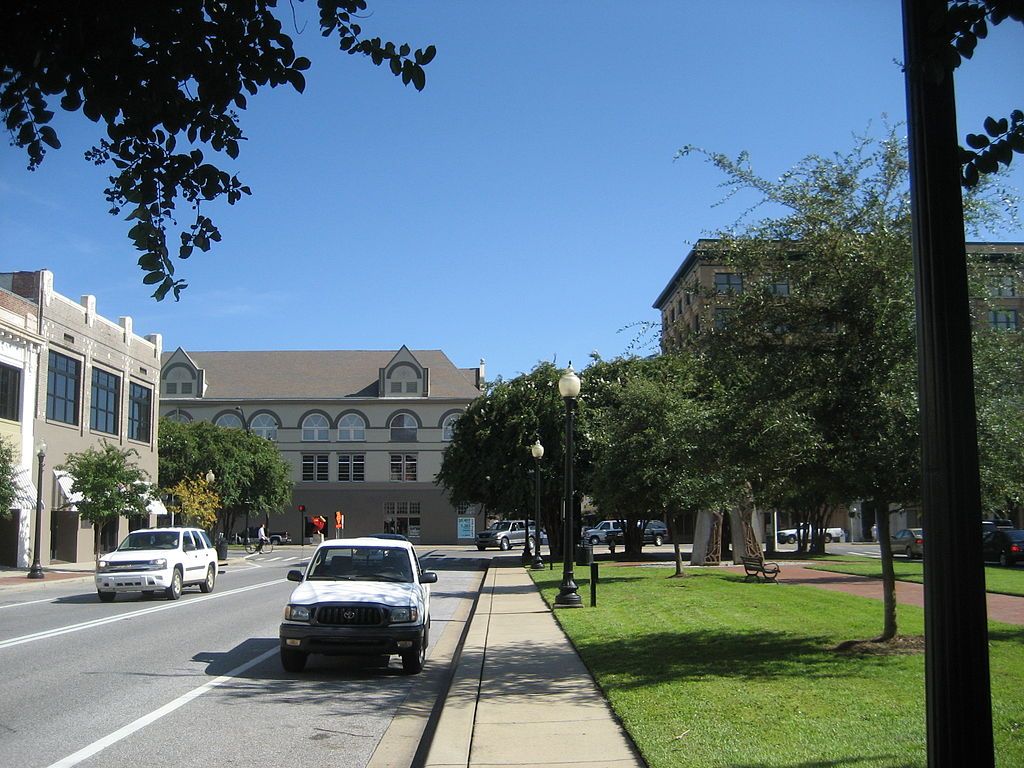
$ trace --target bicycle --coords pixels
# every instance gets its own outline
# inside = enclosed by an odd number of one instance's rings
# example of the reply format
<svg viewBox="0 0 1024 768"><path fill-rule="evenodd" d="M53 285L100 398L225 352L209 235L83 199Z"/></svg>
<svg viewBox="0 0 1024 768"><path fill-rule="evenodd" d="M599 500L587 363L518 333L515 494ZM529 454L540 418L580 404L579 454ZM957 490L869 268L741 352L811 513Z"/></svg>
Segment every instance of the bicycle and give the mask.
<svg viewBox="0 0 1024 768"><path fill-rule="evenodd" d="M274 545L271 540L262 540L262 544L258 538L255 539L247 537L244 542L245 550L247 554L253 554L255 553L266 554L273 553Z"/></svg>

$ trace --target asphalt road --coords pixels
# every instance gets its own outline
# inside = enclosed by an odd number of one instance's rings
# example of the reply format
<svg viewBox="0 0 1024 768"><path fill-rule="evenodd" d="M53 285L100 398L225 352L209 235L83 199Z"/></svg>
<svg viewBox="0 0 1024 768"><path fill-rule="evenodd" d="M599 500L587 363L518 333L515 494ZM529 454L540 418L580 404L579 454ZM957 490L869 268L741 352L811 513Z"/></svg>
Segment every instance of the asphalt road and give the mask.
<svg viewBox="0 0 1024 768"><path fill-rule="evenodd" d="M457 624L476 594L482 574L477 554L420 550L422 567L439 571L439 581L432 589L432 627L427 669L421 676L403 676L397 656L386 669L363 660L313 657L304 674L285 673L278 660L278 625L293 584L286 580L287 569L300 565L299 548L284 548L222 569L213 593L205 595L190 587L179 601L120 595L114 603L99 603L91 581L47 584L45 590L0 595L0 766L38 767L79 766L321 766L363 768L403 704L437 694L428 686L430 669L448 660L432 660L447 624Z"/></svg>

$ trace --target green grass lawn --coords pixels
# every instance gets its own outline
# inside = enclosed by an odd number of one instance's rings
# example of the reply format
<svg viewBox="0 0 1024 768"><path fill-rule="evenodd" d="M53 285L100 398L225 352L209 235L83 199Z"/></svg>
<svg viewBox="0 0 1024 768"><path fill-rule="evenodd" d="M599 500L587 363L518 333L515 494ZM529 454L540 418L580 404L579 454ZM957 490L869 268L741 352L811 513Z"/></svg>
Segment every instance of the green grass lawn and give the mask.
<svg viewBox="0 0 1024 768"><path fill-rule="evenodd" d="M556 615L652 768L699 766L703 768L806 768L832 766L903 768L926 765L923 654L851 655L832 650L843 640L874 638L882 628L881 602L806 586L747 583L735 572L689 570L686 579L670 578L670 568L604 567L598 590L598 607L556 611ZM997 766L1024 766L1024 628L990 623L990 631ZM923 611L902 605L899 610L900 634L922 635ZM559 571L531 571L550 605L557 594ZM589 606L589 585L586 579L578 581L585 605Z"/></svg>
<svg viewBox="0 0 1024 768"><path fill-rule="evenodd" d="M985 569L986 588L988 592L1020 596L1024 596L1024 569L1016 568L1005 568L992 566ZM881 562L876 560L858 560L852 562L848 560L841 563L829 562L806 563L805 566L811 569L881 578ZM911 561L896 559L894 565L896 579L910 582L923 583L923 564L919 561Z"/></svg>

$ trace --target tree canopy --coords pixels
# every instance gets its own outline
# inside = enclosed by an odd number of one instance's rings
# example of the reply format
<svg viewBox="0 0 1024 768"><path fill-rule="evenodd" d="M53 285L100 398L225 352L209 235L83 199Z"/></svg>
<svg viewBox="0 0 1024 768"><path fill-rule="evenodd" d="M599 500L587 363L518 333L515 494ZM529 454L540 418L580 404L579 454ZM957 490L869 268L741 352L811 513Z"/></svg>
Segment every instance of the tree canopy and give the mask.
<svg viewBox="0 0 1024 768"><path fill-rule="evenodd" d="M183 423L162 419L159 432L159 484L166 494L182 481L205 477L210 470L215 474L212 489L220 499L218 517L222 530L226 533L233 530L236 517L241 514L259 514L280 510L290 502L292 489L291 470L274 443L259 436L242 430L222 427L203 421Z"/></svg>
<svg viewBox="0 0 1024 768"><path fill-rule="evenodd" d="M0 5L0 112L14 144L27 152L30 171L42 164L48 149L60 149L60 139L52 123L55 108L82 115L101 127L96 145L85 154L90 162L114 167L104 193L114 215L125 213L130 226L128 237L139 254L138 262L158 301L172 291L176 299L188 283L175 277L175 261L188 259L196 249L206 252L221 236L213 221L203 212L203 203L223 198L232 205L252 190L208 157L210 152L237 158L244 139L238 114L262 88L287 85L302 93L310 60L298 54L284 23L293 23L294 5L283 23L277 12L277 0L179 0L173 3L116 0L99 4L14 2ZM367 8L365 0L317 0L321 35L337 37L340 50L384 65L405 84L420 90L425 86L425 68L435 56L434 46L417 49L365 35L358 21ZM191 221L178 228L175 214L180 203L192 209Z"/></svg>
<svg viewBox="0 0 1024 768"><path fill-rule="evenodd" d="M101 530L106 523L121 517L142 517L148 513L148 507L153 495L148 474L134 462L139 453L133 449L121 449L109 443L103 443L101 447L91 447L81 452L69 454L57 468L68 472L72 478L71 492L81 497L75 504L78 514L94 526L94 552L98 554Z"/></svg>

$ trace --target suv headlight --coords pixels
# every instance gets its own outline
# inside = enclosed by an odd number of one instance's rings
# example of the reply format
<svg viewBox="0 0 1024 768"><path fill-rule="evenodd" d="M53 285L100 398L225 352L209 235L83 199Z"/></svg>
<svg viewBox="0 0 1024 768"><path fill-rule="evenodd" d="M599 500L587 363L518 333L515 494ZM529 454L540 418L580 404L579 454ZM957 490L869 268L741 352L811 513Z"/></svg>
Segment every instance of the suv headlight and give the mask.
<svg viewBox="0 0 1024 768"><path fill-rule="evenodd" d="M285 620L304 622L310 622L312 613L312 607L305 605L294 605L290 604L285 607L284 616Z"/></svg>
<svg viewBox="0 0 1024 768"><path fill-rule="evenodd" d="M102 572L108 568L108 562L104 560L99 560L97 564L97 570Z"/></svg>
<svg viewBox="0 0 1024 768"><path fill-rule="evenodd" d="M157 558L150 561L151 568L156 569L161 569L166 568L167 564L167 558Z"/></svg>
<svg viewBox="0 0 1024 768"><path fill-rule="evenodd" d="M403 623L414 622L418 620L418 609L415 607L407 607L391 608L389 614L389 619L390 623Z"/></svg>

